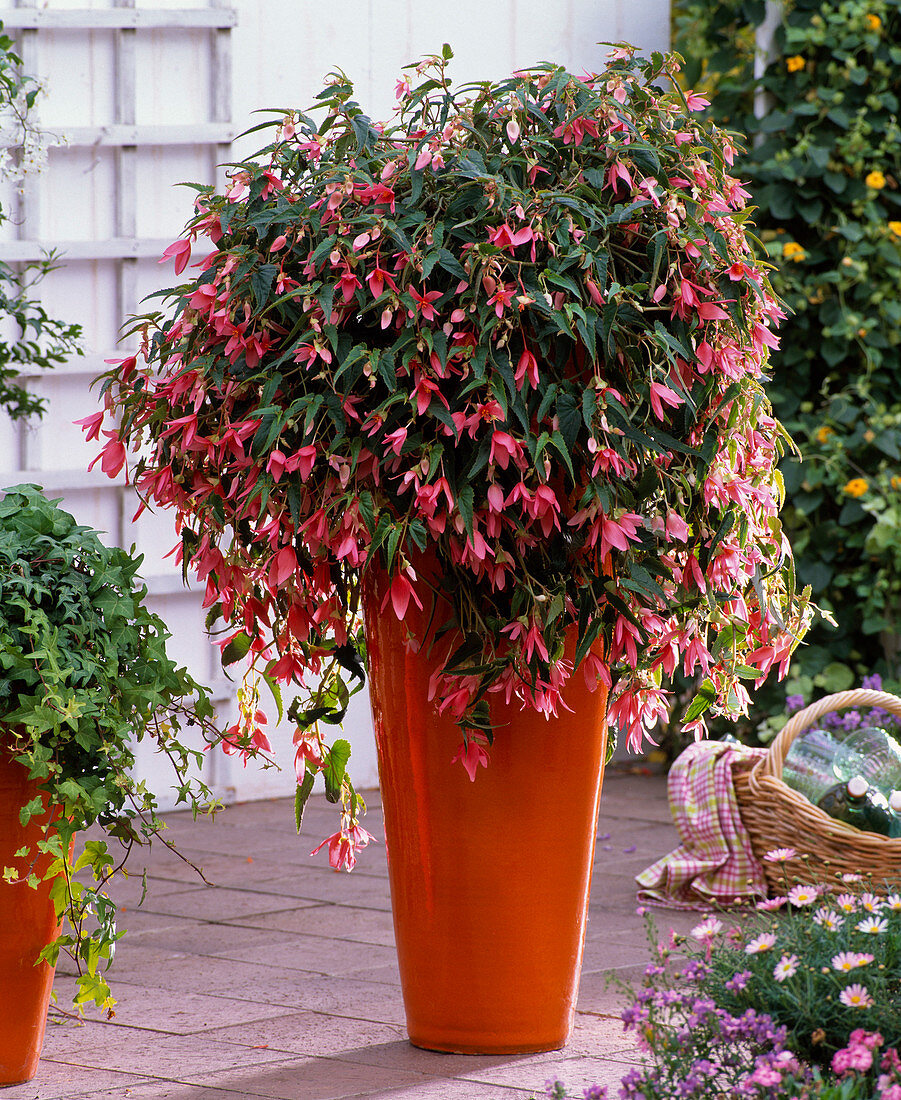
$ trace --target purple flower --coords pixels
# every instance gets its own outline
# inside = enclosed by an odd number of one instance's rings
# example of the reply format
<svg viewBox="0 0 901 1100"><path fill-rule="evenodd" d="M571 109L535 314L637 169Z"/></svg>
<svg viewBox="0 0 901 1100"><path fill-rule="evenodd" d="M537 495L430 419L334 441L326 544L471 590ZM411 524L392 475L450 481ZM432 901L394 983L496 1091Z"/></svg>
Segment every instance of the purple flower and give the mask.
<svg viewBox="0 0 901 1100"><path fill-rule="evenodd" d="M880 674L874 672L872 675L863 677L862 687L866 690L882 691L882 680Z"/></svg>
<svg viewBox="0 0 901 1100"><path fill-rule="evenodd" d="M787 695L785 706L786 711L789 715L803 708L805 704L804 696L800 694L793 694L788 696Z"/></svg>
<svg viewBox="0 0 901 1100"><path fill-rule="evenodd" d="M842 719L842 727L846 730L852 730L860 726L862 720L859 712L855 710L849 710L844 715Z"/></svg>
<svg viewBox="0 0 901 1100"><path fill-rule="evenodd" d="M732 978L728 979L724 984L726 989L733 992L738 992L744 989L752 975L752 971L744 970L734 974Z"/></svg>

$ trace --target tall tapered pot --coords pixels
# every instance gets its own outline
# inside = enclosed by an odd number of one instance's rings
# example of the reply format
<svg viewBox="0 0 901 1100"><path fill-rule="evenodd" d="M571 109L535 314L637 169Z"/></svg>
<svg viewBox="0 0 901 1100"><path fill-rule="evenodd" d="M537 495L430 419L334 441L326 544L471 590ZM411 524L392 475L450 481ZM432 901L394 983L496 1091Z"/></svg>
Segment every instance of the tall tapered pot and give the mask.
<svg viewBox="0 0 901 1100"><path fill-rule="evenodd" d="M381 611L387 580L371 575L364 593L371 696L378 754L395 931L409 1037L414 1045L428 1049L469 1053L525 1053L564 1047L572 1028L586 927L591 871L606 743L606 691L589 692L580 673L571 680L565 699L570 709L549 720L492 695L491 713L496 729L489 763L472 782L460 763L451 763L462 737L452 718L438 715L429 697L429 679L437 664L423 643L416 652L403 644L408 631L425 643L431 605L424 591L422 612L411 604L402 625L389 607Z"/></svg>
<svg viewBox="0 0 901 1100"><path fill-rule="evenodd" d="M33 866L15 853L26 846L36 852L36 845L43 837L40 816L31 818L27 826L20 825L19 810L38 796L37 783L28 779L28 771L0 748L0 868L16 868L20 875L20 882L0 881L0 1086L27 1082L36 1075L43 1042L55 970L45 962L34 965L38 955L58 934L58 925L50 893L50 883L42 881L36 890L23 880L32 871L41 879L49 864L51 857L41 854Z"/></svg>

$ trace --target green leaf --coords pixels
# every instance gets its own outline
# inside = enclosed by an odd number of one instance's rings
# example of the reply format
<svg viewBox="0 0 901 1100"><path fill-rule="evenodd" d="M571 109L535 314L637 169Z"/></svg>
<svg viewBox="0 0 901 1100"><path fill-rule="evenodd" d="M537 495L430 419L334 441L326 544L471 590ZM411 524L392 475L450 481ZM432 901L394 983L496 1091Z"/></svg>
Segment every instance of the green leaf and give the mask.
<svg viewBox="0 0 901 1100"><path fill-rule="evenodd" d="M224 667L245 658L250 649L251 639L248 634L241 632L234 637L225 647L222 652L221 662Z"/></svg>
<svg viewBox="0 0 901 1100"><path fill-rule="evenodd" d="M346 766L351 755L351 746L345 739L339 739L331 747L325 755L323 773L327 800L333 803L339 802L341 798L341 792L346 773Z"/></svg>
<svg viewBox="0 0 901 1100"><path fill-rule="evenodd" d="M250 282L257 308L261 308L267 301L273 282L278 271L277 265L271 264L262 264L251 269Z"/></svg>
<svg viewBox="0 0 901 1100"><path fill-rule="evenodd" d="M683 718L685 724L691 723L701 716L716 700L716 691L712 680L706 678L699 687Z"/></svg>
<svg viewBox="0 0 901 1100"><path fill-rule="evenodd" d="M313 789L315 780L315 774L306 769L302 783L297 786L295 797L295 807L294 805L296 833L300 834L303 815L306 804Z"/></svg>

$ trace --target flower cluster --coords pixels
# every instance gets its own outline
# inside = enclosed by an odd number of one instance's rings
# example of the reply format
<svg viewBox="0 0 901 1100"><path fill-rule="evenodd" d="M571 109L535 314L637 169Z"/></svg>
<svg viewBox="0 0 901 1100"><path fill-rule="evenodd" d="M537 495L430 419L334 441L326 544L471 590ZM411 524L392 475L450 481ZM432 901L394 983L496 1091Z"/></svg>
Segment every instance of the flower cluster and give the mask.
<svg viewBox="0 0 901 1100"><path fill-rule="evenodd" d="M572 673L612 685L609 719L635 744L672 705L664 681L679 669L704 681L686 720L700 732L705 709L738 714L749 702L744 682L785 670L809 614L778 523L781 434L761 386L780 311L745 229L747 194L730 170L735 151L727 135L696 119L705 99L659 88L678 68L674 58L639 59L618 48L604 72L579 79L549 64L455 93L449 84L446 49L399 81L397 117L378 125L362 114L346 76L337 73L317 99L324 119L293 111L274 119L274 141L235 169L225 195L200 188L195 219L165 254L181 275L197 248L199 274L170 293L172 311L139 319L142 351L115 364L104 380L104 409L84 421L89 437L102 440L101 467L112 476L127 468L147 502L175 509L182 559L206 585L206 605L232 627L224 654L249 657L272 684L304 685L310 694L291 708L300 744L320 720L341 721L351 691L362 684L361 577L381 569L389 580L382 612L401 618L440 589L451 611L439 630L443 670L432 685L437 708L454 716L464 733L459 758L473 775L489 751L493 692L553 715ZM315 762L299 756L298 782L320 765L346 800L355 798L343 768L323 742Z"/></svg>
<svg viewBox="0 0 901 1100"><path fill-rule="evenodd" d="M876 894L863 882L850 881L838 894L818 885L795 885L783 895L757 904L758 922L748 921L740 930L726 929L706 944L704 958L708 973L701 987L723 1010L739 1013L748 1009L768 1013L787 1030L788 1046L807 1060L824 1064L861 1027L880 1032L891 1045L901 1044L901 996L896 973L901 956L901 893ZM790 848L771 853L775 862L786 862L797 854ZM695 949L688 942L685 949L691 954ZM709 919L697 927L709 928Z"/></svg>

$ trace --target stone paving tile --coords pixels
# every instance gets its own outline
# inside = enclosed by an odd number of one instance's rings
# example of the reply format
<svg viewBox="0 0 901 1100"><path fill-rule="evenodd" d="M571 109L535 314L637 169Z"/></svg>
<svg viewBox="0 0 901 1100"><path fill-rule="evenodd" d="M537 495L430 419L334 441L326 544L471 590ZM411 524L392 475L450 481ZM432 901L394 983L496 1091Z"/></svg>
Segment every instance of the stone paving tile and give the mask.
<svg viewBox="0 0 901 1100"><path fill-rule="evenodd" d="M511 1086L533 1092L537 1096L544 1096L546 1082L560 1079L574 1096L580 1096L585 1089L599 1082L602 1074L612 1076L617 1085L624 1074L631 1068L629 1063L610 1058L561 1056L549 1061L529 1061L460 1074L458 1079L497 1085Z"/></svg>
<svg viewBox="0 0 901 1100"><path fill-rule="evenodd" d="M167 1034L145 1028L126 1028L98 1022L81 1028L69 1029L53 1043L51 1056L58 1061L65 1061L75 1065L163 1078L180 1079L190 1072L193 1076L278 1060L283 1055L264 1049L213 1042L207 1036Z"/></svg>
<svg viewBox="0 0 901 1100"><path fill-rule="evenodd" d="M292 1010L302 1008L388 1023L403 1023L405 1019L399 989L385 983L363 982L350 975L339 980L313 973L284 969L278 965L268 966L247 964L228 959L192 956L174 960L165 970L147 975L145 983L179 996L200 989L209 995L246 1001L253 1005L283 1006ZM119 985L134 985L137 977L130 975Z"/></svg>
<svg viewBox="0 0 901 1100"><path fill-rule="evenodd" d="M397 959L394 945L386 946L314 935L288 935L281 933L278 938L259 944L244 944L242 940L230 947L209 954L249 963L271 964L275 955L279 964L286 968L328 975L353 975L359 978L362 971L390 968L397 971Z"/></svg>
<svg viewBox="0 0 901 1100"><path fill-rule="evenodd" d="M47 1056L45 1042L45 1052L39 1064L38 1073L32 1081L22 1085L8 1086L2 1089L3 1100L72 1100L86 1092L98 1096L105 1095L142 1084L147 1079L135 1074L105 1069L95 1069L54 1060Z"/></svg>
<svg viewBox="0 0 901 1100"><path fill-rule="evenodd" d="M382 909L390 912L390 895L387 879L381 876L356 875L356 869L352 875L340 875L331 870L308 870L304 869L293 875L282 876L253 886L253 890L261 897L268 891L286 896L311 899L356 907Z"/></svg>
<svg viewBox="0 0 901 1100"><path fill-rule="evenodd" d="M636 914L634 874L676 845L663 778L611 771L603 791L590 916L575 1031L567 1050L514 1058L441 1055L414 1049L406 1040L388 898L384 845L369 847L353 876L337 875L308 853L319 837L334 831L334 810L318 795L309 804L301 839L294 835L290 799L232 807L215 822L193 823L189 814L172 814L170 835L219 887L204 887L193 870L159 845L143 856L148 869L148 899L137 909L139 875L123 885L124 924L130 927L111 975L119 1002L114 1021L49 1029L41 1077L13 1100L240 1100L342 1100L353 1097L467 1100L543 1097L545 1080L560 1076L577 1095L592 1082L615 1085L639 1056L619 1020L624 994L607 981L611 973L628 980L639 979L648 957L643 921ZM657 927L691 930L699 914L660 910ZM368 825L381 836L379 802L366 794L373 812ZM62 1005L74 979L61 972L57 980Z"/></svg>
<svg viewBox="0 0 901 1100"><path fill-rule="evenodd" d="M213 1028L254 1022L281 1016L285 1011L285 1006L250 1002L239 997L218 996L190 991L173 996L171 992L153 986L120 981L114 983L113 991L117 1001L112 1025L121 1029L134 1028L150 1030L173 1035L191 1035ZM94 1009L88 1008L83 1025L68 1023L58 1026L48 1026L43 1051L49 1057L56 1057L57 1043L64 1040L60 1037L71 1028L104 1026L103 1019ZM71 1004L73 984L70 979L58 977L55 986L60 1005Z"/></svg>
<svg viewBox="0 0 901 1100"><path fill-rule="evenodd" d="M332 1058L304 1057L252 1068L242 1067L229 1072L184 1076L185 1082L211 1089L231 1090L231 1096L263 1097L273 1100L343 1100L350 1097L377 1095L394 1095L404 1087L421 1087L428 1082L422 1076L392 1067L384 1068L358 1065ZM206 1092L198 1092L196 1100L207 1100Z"/></svg>
<svg viewBox="0 0 901 1100"><path fill-rule="evenodd" d="M392 915L388 911L331 904L326 904L297 909L292 912L269 913L240 921L222 921L224 926L252 927L258 929L280 930L285 932L332 936L337 938L389 946L395 943Z"/></svg>
<svg viewBox="0 0 901 1100"><path fill-rule="evenodd" d="M171 894L146 900L143 906L131 912L138 914L148 914L220 921L296 908L297 898L273 893L263 893L231 887L211 886ZM129 916L128 912L122 922L127 928Z"/></svg>
<svg viewBox="0 0 901 1100"><path fill-rule="evenodd" d="M408 1047L405 1028L399 1024L385 1024L348 1017L308 1011L284 1013L279 1018L228 1027L215 1028L205 1033L218 1042L252 1046L265 1045L272 1051L310 1056L325 1056L350 1054L386 1044L399 1044Z"/></svg>

